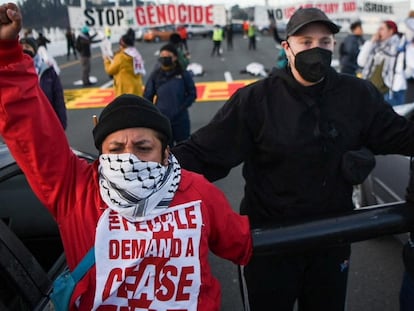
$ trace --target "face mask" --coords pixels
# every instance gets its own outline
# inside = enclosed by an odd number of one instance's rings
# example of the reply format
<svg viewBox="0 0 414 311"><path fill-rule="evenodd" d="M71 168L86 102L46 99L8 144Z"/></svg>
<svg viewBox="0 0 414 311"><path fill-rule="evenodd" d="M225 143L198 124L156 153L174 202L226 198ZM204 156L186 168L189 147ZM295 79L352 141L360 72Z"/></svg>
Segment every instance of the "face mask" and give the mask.
<svg viewBox="0 0 414 311"><path fill-rule="evenodd" d="M34 58L35 55L33 51L29 50L25 50L24 48L23 52L28 55L32 58Z"/></svg>
<svg viewBox="0 0 414 311"><path fill-rule="evenodd" d="M318 47L302 51L295 55L295 67L304 80L311 82L316 82L320 81L324 77L325 77L330 67L332 58L332 52L326 49Z"/></svg>
<svg viewBox="0 0 414 311"><path fill-rule="evenodd" d="M159 61L162 67L167 68L171 68L173 66L173 62L172 57L159 57Z"/></svg>

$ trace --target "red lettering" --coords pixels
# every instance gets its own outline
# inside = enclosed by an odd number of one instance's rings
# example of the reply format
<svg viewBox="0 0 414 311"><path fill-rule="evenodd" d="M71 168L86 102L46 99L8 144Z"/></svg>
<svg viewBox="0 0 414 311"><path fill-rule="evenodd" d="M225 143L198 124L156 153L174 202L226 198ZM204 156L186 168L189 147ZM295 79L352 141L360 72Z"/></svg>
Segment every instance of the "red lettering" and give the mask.
<svg viewBox="0 0 414 311"><path fill-rule="evenodd" d="M138 6L135 11L136 18L138 26L145 26L147 23L145 15L144 8L143 6Z"/></svg>
<svg viewBox="0 0 414 311"><path fill-rule="evenodd" d="M194 248L193 241L191 237L189 237L186 251L185 253L186 257L193 257L194 255Z"/></svg>
<svg viewBox="0 0 414 311"><path fill-rule="evenodd" d="M189 5L187 10L188 10L187 14L188 14L187 18L188 18L187 20L189 23L193 21L192 20L193 7Z"/></svg>
<svg viewBox="0 0 414 311"><path fill-rule="evenodd" d="M168 5L167 6L167 10L168 20L169 20L171 24L176 24L176 20L177 18L176 16L175 5L170 4Z"/></svg>
<svg viewBox="0 0 414 311"><path fill-rule="evenodd" d="M106 300L110 295L112 286L116 282L120 282L122 279L122 269L118 268L113 268L115 269L112 269L108 276L107 281L105 285L104 290L102 294L102 301Z"/></svg>
<svg viewBox="0 0 414 311"><path fill-rule="evenodd" d="M194 23L199 24L203 22L203 7L201 6L194 6Z"/></svg>
<svg viewBox="0 0 414 311"><path fill-rule="evenodd" d="M166 17L165 6L163 5L159 5L161 6L157 6L158 23L159 22L161 24L168 24L167 19L166 21Z"/></svg>
<svg viewBox="0 0 414 311"><path fill-rule="evenodd" d="M119 242L116 240L110 240L109 243L109 259L114 259L119 258L120 254L120 249Z"/></svg>
<svg viewBox="0 0 414 311"><path fill-rule="evenodd" d="M180 212L177 210L175 210L174 213L174 217L176 222L177 228L178 229L187 229L187 225L184 223L182 221L180 217Z"/></svg>
<svg viewBox="0 0 414 311"><path fill-rule="evenodd" d="M193 281L189 278L188 279L188 275L193 274L194 274L194 267L183 267L181 272L180 279L180 280L177 285L177 289L176 300L179 301L189 300L189 294L185 292L185 287L189 287L192 285Z"/></svg>
<svg viewBox="0 0 414 311"><path fill-rule="evenodd" d="M121 228L120 224L119 215L113 211L110 211L108 218L109 224L109 230L119 230Z"/></svg>
<svg viewBox="0 0 414 311"><path fill-rule="evenodd" d="M147 20L148 24L153 25L154 25L158 22L155 19L155 13L156 7L152 6L146 6L147 10Z"/></svg>
<svg viewBox="0 0 414 311"><path fill-rule="evenodd" d="M343 11L346 12L352 12L356 11L357 6L356 3L357 2L344 2L343 5Z"/></svg>
<svg viewBox="0 0 414 311"><path fill-rule="evenodd" d="M195 221L196 217L195 213L195 209L194 206L188 207L190 208L185 209L185 213L187 221L187 225L189 229L193 229L197 228L197 225Z"/></svg>
<svg viewBox="0 0 414 311"><path fill-rule="evenodd" d="M135 230L139 232L139 231L146 232L148 231L148 228L147 228L145 223L141 222L135 222L134 224L135 226Z"/></svg>
<svg viewBox="0 0 414 311"><path fill-rule="evenodd" d="M132 252L132 258L142 258L145 256L146 244L146 240L144 239L140 239L138 240L132 240L132 246L131 244Z"/></svg>
<svg viewBox="0 0 414 311"><path fill-rule="evenodd" d="M174 293L175 289L174 282L168 277L173 276L177 276L178 274L177 268L174 266L164 266L162 270L162 275L163 275L160 280L160 286L162 285L164 288L156 291L156 298L160 300L161 301L167 301L173 298Z"/></svg>
<svg viewBox="0 0 414 311"><path fill-rule="evenodd" d="M187 7L185 5L181 4L177 6L177 13L178 23L182 24L185 23L186 23L187 10L186 9Z"/></svg>
<svg viewBox="0 0 414 311"><path fill-rule="evenodd" d="M207 6L206 11L206 23L208 24L212 24L214 23L213 18L213 7L214 6L211 5Z"/></svg>
<svg viewBox="0 0 414 311"><path fill-rule="evenodd" d="M170 257L178 257L180 256L182 252L181 253L182 247L182 241L179 239L172 239L171 242L171 248Z"/></svg>
<svg viewBox="0 0 414 311"><path fill-rule="evenodd" d="M130 247L131 241L129 240L122 240L121 243L121 258L124 259L130 259L131 257L131 251Z"/></svg>

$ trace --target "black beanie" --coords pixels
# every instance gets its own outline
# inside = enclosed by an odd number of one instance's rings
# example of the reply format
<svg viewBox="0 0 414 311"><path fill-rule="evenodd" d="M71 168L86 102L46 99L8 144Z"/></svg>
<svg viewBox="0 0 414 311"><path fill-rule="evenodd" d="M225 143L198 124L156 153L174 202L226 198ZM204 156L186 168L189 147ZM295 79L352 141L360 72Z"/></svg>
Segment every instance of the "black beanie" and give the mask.
<svg viewBox="0 0 414 311"><path fill-rule="evenodd" d="M160 52L166 50L164 51L168 51L172 53L176 56L178 56L178 52L176 48L173 44L169 43L165 44L165 45L161 47Z"/></svg>
<svg viewBox="0 0 414 311"><path fill-rule="evenodd" d="M172 132L169 119L160 112L156 106L149 101L142 97L130 94L125 94L120 96L119 96L106 106L101 113L97 124L93 130L93 135L96 148L99 150L105 138L110 134L116 131L129 128L141 127L150 128L163 134L167 137L167 141L171 141L172 137Z"/></svg>
<svg viewBox="0 0 414 311"><path fill-rule="evenodd" d="M130 35L126 34L122 36L121 39L125 44L125 45L130 46L134 46L134 41L132 37Z"/></svg>

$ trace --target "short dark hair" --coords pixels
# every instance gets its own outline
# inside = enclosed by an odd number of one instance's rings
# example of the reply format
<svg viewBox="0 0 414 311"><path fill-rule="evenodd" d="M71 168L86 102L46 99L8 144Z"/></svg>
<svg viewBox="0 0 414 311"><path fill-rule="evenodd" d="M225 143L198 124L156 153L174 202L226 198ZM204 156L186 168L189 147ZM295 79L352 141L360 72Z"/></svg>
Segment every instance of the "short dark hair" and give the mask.
<svg viewBox="0 0 414 311"><path fill-rule="evenodd" d="M353 31L357 28L362 26L362 22L360 21L356 21L350 24L350 30Z"/></svg>

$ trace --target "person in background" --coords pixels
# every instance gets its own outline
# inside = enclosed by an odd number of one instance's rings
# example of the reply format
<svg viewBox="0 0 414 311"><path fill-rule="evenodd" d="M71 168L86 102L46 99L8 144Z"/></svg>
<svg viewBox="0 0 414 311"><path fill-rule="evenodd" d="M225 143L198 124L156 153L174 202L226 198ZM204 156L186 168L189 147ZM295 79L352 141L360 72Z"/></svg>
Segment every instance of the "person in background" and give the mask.
<svg viewBox="0 0 414 311"><path fill-rule="evenodd" d="M276 20L273 18L270 20L269 31L273 38L276 44L276 47L279 48L281 47L281 43L284 41L280 36L279 34Z"/></svg>
<svg viewBox="0 0 414 311"><path fill-rule="evenodd" d="M269 30L275 42L275 46L278 51L276 65L275 67L280 69L286 67L288 63L287 57L285 51L281 46L281 44L284 40L279 36L276 21L275 19L272 19L269 26Z"/></svg>
<svg viewBox="0 0 414 311"><path fill-rule="evenodd" d="M170 146L186 139L190 136L190 118L188 109L196 99L197 95L194 81L191 74L186 70L182 68L178 60L178 51L172 44L168 43L160 48L159 59L160 66L153 71L146 82L144 93L144 97L155 104L161 112L170 120L172 128L172 140Z"/></svg>
<svg viewBox="0 0 414 311"><path fill-rule="evenodd" d="M107 25L104 29L104 34L106 39L110 40L112 36L112 31L110 27L108 26ZM132 34L130 34L133 40L134 41L135 41L135 37L134 39L135 34L133 31ZM129 28L127 33L129 33L129 30L132 28Z"/></svg>
<svg viewBox="0 0 414 311"><path fill-rule="evenodd" d="M190 54L184 50L181 36L177 33L174 33L170 35L169 39L169 43L173 45L176 49L178 53L178 60L180 64L181 68L185 70L188 66L190 62ZM157 63L156 68L160 65Z"/></svg>
<svg viewBox="0 0 414 311"><path fill-rule="evenodd" d="M37 196L57 221L63 242L68 267L72 272L88 251L93 248L94 265L75 287L67 310L126 310L132 308L150 310L182 310L219 311L221 306L221 290L219 281L214 277L209 261L211 253L240 265L248 264L252 251L252 240L248 218L235 213L222 192L200 175L182 169L167 144L172 134L168 119L160 113L156 106L141 97L129 94L119 96L103 109L92 132L94 144L99 152L99 158L91 164L77 157L70 148L67 138L38 84L38 78L33 69L33 61L23 53L18 41L22 20L17 4L8 3L0 6L0 133ZM112 252L116 248L121 251L121 255Z"/></svg>
<svg viewBox="0 0 414 311"><path fill-rule="evenodd" d="M133 42L137 41L136 40L136 37L135 32L132 28L128 28L127 32L126 33L128 36L132 38Z"/></svg>
<svg viewBox="0 0 414 311"><path fill-rule="evenodd" d="M268 76L237 90L217 112L210 122L191 134L189 139L173 147L172 151L184 168L203 174L210 182L226 177L232 169L241 166L244 182L244 196L241 200L240 213L249 217L252 228L293 223L304 223L312 219L349 211L355 208L352 200L353 186L361 183L369 172L376 154L393 154L414 155L414 123L396 113L373 84L368 81L350 75L338 73L331 65L335 42L335 35L341 29L318 8L300 8L294 12L287 24L286 40L281 43L288 60L288 66L282 69L276 69ZM345 311L348 274L351 258L351 248L349 244L330 246L321 242L319 246L297 249L294 253L255 255L241 271L245 306L252 311L293 311L296 302L299 311ZM367 155L368 171L363 163L353 166L360 153Z"/></svg>
<svg viewBox="0 0 414 311"><path fill-rule="evenodd" d="M405 103L414 103L414 11L410 11L407 18L405 20L406 30L405 34L407 39L406 52L406 67L405 71L407 82L407 88L405 96Z"/></svg>
<svg viewBox="0 0 414 311"><path fill-rule="evenodd" d="M227 49L228 51L233 50L233 28L232 23L228 23L225 28L225 32L224 35L226 39L227 45Z"/></svg>
<svg viewBox="0 0 414 311"><path fill-rule="evenodd" d="M221 45L224 37L224 33L222 27L219 26L221 25L215 25L213 30L212 37L213 44L213 48L211 52L211 56L213 56L216 54L217 56L221 56L222 54L222 49Z"/></svg>
<svg viewBox="0 0 414 311"><path fill-rule="evenodd" d="M114 82L115 96L118 96L124 94L134 94L139 96L143 96L143 77L146 73L143 59L139 51L135 48L133 39L129 35L125 34L121 38L119 42L120 48L113 58L109 56L103 56L104 62L104 67L107 74L113 77Z"/></svg>
<svg viewBox="0 0 414 311"><path fill-rule="evenodd" d="M38 77L40 86L44 93L47 97L57 116L64 130L66 129L67 125L67 111L65 103L63 87L62 86L61 81L58 75L55 71L53 66L46 63L37 53L38 47L35 39L28 37L20 39L20 43L23 49L23 52L30 56L33 60Z"/></svg>
<svg viewBox="0 0 414 311"><path fill-rule="evenodd" d="M243 37L246 38L247 38L249 26L249 22L247 19L243 21Z"/></svg>
<svg viewBox="0 0 414 311"><path fill-rule="evenodd" d="M182 46L187 54L189 53L189 50L187 42L188 38L187 28L183 25L179 25L177 28L177 31L181 38L181 40Z"/></svg>
<svg viewBox="0 0 414 311"><path fill-rule="evenodd" d="M91 62L90 64L91 54L91 44L99 42L102 40L93 40L97 35L97 33L91 36L89 33L89 27L83 26L79 35L76 40L76 47L80 55L80 59L82 70L82 78L83 86L90 86L94 84L90 80Z"/></svg>
<svg viewBox="0 0 414 311"><path fill-rule="evenodd" d="M76 38L74 33L70 27L67 27L66 34L65 34L67 45L67 60L71 59L70 58L71 51L72 51L74 58L77 59L77 55L75 45Z"/></svg>
<svg viewBox="0 0 414 311"><path fill-rule="evenodd" d="M256 25L252 22L250 22L247 34L248 38L248 49L251 50L256 50L256 35L257 29Z"/></svg>
<svg viewBox="0 0 414 311"><path fill-rule="evenodd" d="M347 35L340 45L339 50L340 72L353 75L356 75L359 67L357 63L357 59L360 49L364 42L362 23L360 20L351 23L350 26L351 34Z"/></svg>
<svg viewBox="0 0 414 311"><path fill-rule="evenodd" d="M405 73L406 54L405 50L406 42L404 35L398 32L398 28L395 22L390 20L386 20L381 23L376 33L368 40L363 44L357 58L357 65L363 68L362 73L362 78L371 81L383 95L385 100L392 106L404 104L407 85Z"/></svg>
<svg viewBox="0 0 414 311"><path fill-rule="evenodd" d="M52 42L42 34L44 33L39 33L38 36L38 38L36 39L38 47L39 47L43 46L46 50L47 48L47 44Z"/></svg>

